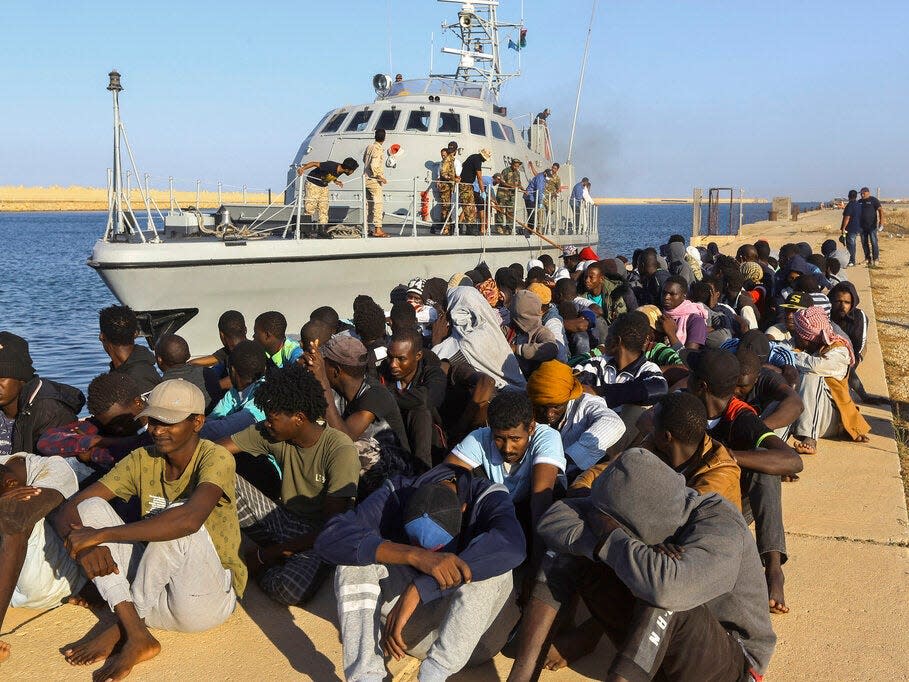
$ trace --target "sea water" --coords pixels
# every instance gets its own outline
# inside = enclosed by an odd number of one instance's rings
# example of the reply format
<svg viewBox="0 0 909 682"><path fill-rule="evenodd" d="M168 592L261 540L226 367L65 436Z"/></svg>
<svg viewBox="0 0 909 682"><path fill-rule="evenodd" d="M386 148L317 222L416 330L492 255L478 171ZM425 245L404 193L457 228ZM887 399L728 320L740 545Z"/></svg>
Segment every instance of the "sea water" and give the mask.
<svg viewBox="0 0 909 682"><path fill-rule="evenodd" d="M94 243L104 231L106 212L25 212L21 213L0 213L0 246L4 261L3 276L0 280L0 329L13 332L28 339L34 366L40 375L76 386L84 391L92 377L107 370L109 361L98 340L98 310L117 302L99 277L86 263ZM621 253L630 257L634 249L663 243L673 233L690 235L692 208L685 204L659 204L655 205L607 205L599 208L599 254L607 258ZM767 219L768 204L744 205L745 223ZM377 301L387 300L387 292L373 292ZM216 349L192 348L194 355L210 352ZM726 214L721 213L719 223L726 226ZM735 225L738 219L738 207L733 206ZM231 301L224 300L224 310L232 307ZM446 280L452 273L437 273ZM475 264L465 262L465 269Z"/></svg>

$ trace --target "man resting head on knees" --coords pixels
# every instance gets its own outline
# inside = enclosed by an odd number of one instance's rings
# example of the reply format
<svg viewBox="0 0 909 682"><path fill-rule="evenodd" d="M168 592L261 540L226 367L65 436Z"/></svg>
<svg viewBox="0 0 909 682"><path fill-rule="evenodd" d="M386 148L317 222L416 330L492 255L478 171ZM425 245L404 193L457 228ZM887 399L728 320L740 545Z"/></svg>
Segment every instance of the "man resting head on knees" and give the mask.
<svg viewBox="0 0 909 682"><path fill-rule="evenodd" d="M486 662L500 651L518 617L513 591L512 570L525 559L525 538L504 485L473 477L471 473L443 463L418 478L392 477L354 510L330 519L314 547L324 561L338 565L335 578L346 680L382 680L387 676L383 654L400 660L407 653L423 659L418 679L441 682L466 666ZM384 630L378 631L383 618Z"/></svg>

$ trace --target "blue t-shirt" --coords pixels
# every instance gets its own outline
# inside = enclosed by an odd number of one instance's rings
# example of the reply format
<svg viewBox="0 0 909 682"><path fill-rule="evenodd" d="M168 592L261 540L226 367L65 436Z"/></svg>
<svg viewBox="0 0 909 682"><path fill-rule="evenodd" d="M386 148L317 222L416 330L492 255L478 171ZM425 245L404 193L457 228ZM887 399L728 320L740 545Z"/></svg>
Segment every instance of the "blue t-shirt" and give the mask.
<svg viewBox="0 0 909 682"><path fill-rule="evenodd" d="M537 195L543 191L545 187L548 178L545 175L545 171L534 176L527 186L527 196L531 201L535 201Z"/></svg>
<svg viewBox="0 0 909 682"><path fill-rule="evenodd" d="M571 199L573 204L578 204L582 202L583 198L584 186L582 182L577 182L573 188L571 194Z"/></svg>
<svg viewBox="0 0 909 682"><path fill-rule="evenodd" d="M452 454L474 468L482 467L490 480L506 486L513 501L520 502L529 497L531 491L532 469L537 464L553 464L561 472L565 471L566 463L560 432L546 425L537 424L523 460L508 467L494 442L491 428L485 427L473 431L452 450Z"/></svg>
<svg viewBox="0 0 909 682"><path fill-rule="evenodd" d="M213 418L219 418L228 416L242 410L247 410L258 423L265 420L265 415L254 401L255 393L265 380L259 378L241 392L232 386L208 415Z"/></svg>
<svg viewBox="0 0 909 682"><path fill-rule="evenodd" d="M284 366L293 364L303 355L303 351L298 342L288 338L287 337L281 349L273 355L269 356L274 365L279 368L283 368Z"/></svg>
<svg viewBox="0 0 909 682"><path fill-rule="evenodd" d="M847 226L847 232L853 234L861 232L862 204L858 201L850 201L846 206L843 213L844 217L848 215L850 218L849 224Z"/></svg>

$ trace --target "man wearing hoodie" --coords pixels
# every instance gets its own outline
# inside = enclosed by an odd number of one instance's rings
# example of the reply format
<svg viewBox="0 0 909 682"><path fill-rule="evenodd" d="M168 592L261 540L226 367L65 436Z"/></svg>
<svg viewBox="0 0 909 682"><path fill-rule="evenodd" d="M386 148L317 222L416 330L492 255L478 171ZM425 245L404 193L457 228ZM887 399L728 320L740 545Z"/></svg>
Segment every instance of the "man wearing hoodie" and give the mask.
<svg viewBox="0 0 909 682"><path fill-rule="evenodd" d="M110 370L127 374L136 382L143 394L150 392L162 380L155 368L156 360L154 354L147 348L137 345L135 341L138 330L138 322L135 313L127 306L110 306L101 310L99 314L100 340L105 351L111 359Z"/></svg>
<svg viewBox="0 0 909 682"><path fill-rule="evenodd" d="M510 305L511 332L508 339L513 351L518 358L523 374L528 376L543 362L557 358L559 350L558 342L553 332L542 324L543 304L538 295L528 290L516 291Z"/></svg>
<svg viewBox="0 0 909 682"><path fill-rule="evenodd" d="M694 273L687 261L686 256L687 254L684 242L676 241L670 241L667 247L667 254L668 270L671 275L682 277L689 287L695 280Z"/></svg>
<svg viewBox="0 0 909 682"><path fill-rule="evenodd" d="M207 406L213 406L211 399L206 387L203 368L189 363L191 355L189 345L183 337L175 334L166 334L159 339L155 347L156 364L162 373L162 380L181 379L188 381L200 389L205 397Z"/></svg>
<svg viewBox="0 0 909 682"><path fill-rule="evenodd" d="M525 539L505 486L474 476L461 468L443 464L416 478L392 477L354 510L330 519L316 542L315 550L325 562L338 565L335 580L346 679L377 682L387 676L383 654L399 660L407 653L423 658L418 679L425 682L443 681L464 667L484 662L500 651L519 615L514 604L512 572L525 558Z"/></svg>
<svg viewBox="0 0 909 682"><path fill-rule="evenodd" d="M578 587L586 605L618 650L606 680L652 680L659 672L667 679L716 680L758 680L767 669L776 641L764 600L765 590L760 560L752 537L740 513L717 493L702 495L685 486L684 478L645 449L631 449L624 452L595 482L589 497L559 501L546 513L537 529L552 551L538 578L531 603L524 613L520 647L509 681L531 680L543 659L539 656L556 613Z"/></svg>
<svg viewBox="0 0 909 682"><path fill-rule="evenodd" d="M72 422L85 403L85 399L81 391L73 387L41 378L36 373L30 356L28 342L23 338L9 332L0 332L0 455L8 455L19 452L36 452L37 442L46 430Z"/></svg>

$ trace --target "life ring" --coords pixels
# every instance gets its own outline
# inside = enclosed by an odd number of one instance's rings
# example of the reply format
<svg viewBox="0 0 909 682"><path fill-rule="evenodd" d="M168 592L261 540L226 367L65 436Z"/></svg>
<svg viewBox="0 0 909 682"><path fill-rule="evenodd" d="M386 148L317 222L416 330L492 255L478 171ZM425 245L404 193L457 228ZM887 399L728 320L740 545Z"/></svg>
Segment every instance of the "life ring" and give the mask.
<svg viewBox="0 0 909 682"><path fill-rule="evenodd" d="M430 213L430 191L422 191L420 197L421 195L421 218L428 221Z"/></svg>
<svg viewBox="0 0 909 682"><path fill-rule="evenodd" d="M396 143L390 146L389 150L389 154L393 156L397 154L401 149L401 145Z"/></svg>

